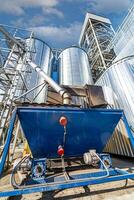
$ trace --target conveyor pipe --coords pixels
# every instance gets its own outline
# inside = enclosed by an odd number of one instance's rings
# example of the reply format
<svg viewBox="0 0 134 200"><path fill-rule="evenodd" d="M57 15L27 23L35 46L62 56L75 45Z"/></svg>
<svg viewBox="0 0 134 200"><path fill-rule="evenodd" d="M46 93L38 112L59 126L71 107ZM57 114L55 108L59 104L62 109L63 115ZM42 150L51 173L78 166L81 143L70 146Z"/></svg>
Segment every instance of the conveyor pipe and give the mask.
<svg viewBox="0 0 134 200"><path fill-rule="evenodd" d="M60 94L63 100L63 104L66 105L72 104L71 103L71 96L65 89L61 87L52 79L38 66L33 62L29 59L28 58L27 62L38 74L44 78L44 82L45 80L53 89ZM21 43L13 37L1 26L0 27L0 32L2 32L5 36L7 38L15 44L19 46L23 51L24 53L25 51L25 49Z"/></svg>
<svg viewBox="0 0 134 200"><path fill-rule="evenodd" d="M45 80L53 89L60 94L63 100L63 104L67 105L71 104L71 96L65 89L61 87L52 79L38 66L33 62L29 59L28 58L27 62L38 74L44 78L44 82Z"/></svg>

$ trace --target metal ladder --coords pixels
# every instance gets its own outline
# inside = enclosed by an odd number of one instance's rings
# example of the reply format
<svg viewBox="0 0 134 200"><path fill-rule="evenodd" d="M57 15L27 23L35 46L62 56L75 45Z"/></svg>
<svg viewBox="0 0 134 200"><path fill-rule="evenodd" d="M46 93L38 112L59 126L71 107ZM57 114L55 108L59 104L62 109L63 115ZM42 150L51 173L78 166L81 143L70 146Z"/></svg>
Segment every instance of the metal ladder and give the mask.
<svg viewBox="0 0 134 200"><path fill-rule="evenodd" d="M10 116L12 112L13 104L13 99L15 95L19 81L20 77L19 72L17 69L18 64L20 59L21 59L19 52L17 53L13 50L17 48L15 44L9 54L7 61L5 63L4 67L6 75L10 76L11 76L11 83L9 83L9 89L6 91L5 92L4 98L3 107L0 114L0 139L3 146L5 142L6 130L6 126L8 122ZM13 72L9 75L8 73L9 69L10 70ZM12 66L13 68L10 67Z"/></svg>

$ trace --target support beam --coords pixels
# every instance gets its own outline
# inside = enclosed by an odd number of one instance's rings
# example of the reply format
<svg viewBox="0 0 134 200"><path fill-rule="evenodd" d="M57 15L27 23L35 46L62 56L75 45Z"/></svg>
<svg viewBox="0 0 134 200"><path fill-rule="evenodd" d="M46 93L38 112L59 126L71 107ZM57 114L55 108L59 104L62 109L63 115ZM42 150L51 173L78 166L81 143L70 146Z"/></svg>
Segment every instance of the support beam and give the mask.
<svg viewBox="0 0 134 200"><path fill-rule="evenodd" d="M16 118L17 110L18 109L15 109L12 115L9 127L7 134L7 136L3 151L0 162L0 177L3 171L6 160L7 155L9 150L11 140L13 131Z"/></svg>
<svg viewBox="0 0 134 200"><path fill-rule="evenodd" d="M22 49L25 50L23 45L16 39L9 34L4 28L5 27L0 26L0 32L9 40L13 43L13 46L15 44Z"/></svg>

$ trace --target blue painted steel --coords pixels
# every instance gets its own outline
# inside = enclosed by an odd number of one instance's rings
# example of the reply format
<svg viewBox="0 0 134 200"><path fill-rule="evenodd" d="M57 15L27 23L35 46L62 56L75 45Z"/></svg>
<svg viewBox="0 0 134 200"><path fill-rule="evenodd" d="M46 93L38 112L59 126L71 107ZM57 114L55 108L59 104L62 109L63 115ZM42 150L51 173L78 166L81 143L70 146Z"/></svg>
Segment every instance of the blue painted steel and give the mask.
<svg viewBox="0 0 134 200"><path fill-rule="evenodd" d="M117 168L114 169L120 174L123 174L126 175L130 173L125 170Z"/></svg>
<svg viewBox="0 0 134 200"><path fill-rule="evenodd" d="M99 156L101 159L103 161L99 163L99 167L100 169L104 169L104 164L103 166L102 162L105 163L107 167L108 168L112 168L112 163L111 159L110 154L109 154L103 153L105 154L99 154Z"/></svg>
<svg viewBox="0 0 134 200"><path fill-rule="evenodd" d="M57 108L50 108L28 107L19 107L18 110L18 116L24 133L28 142L34 158L54 158L58 157L57 152L58 146L63 144L63 140L64 130L62 126L58 123L61 116L66 116L68 120L67 128L66 141L64 146L65 152L65 157L74 156L81 156L90 149L96 149L97 153L101 153L113 132L117 124L122 116L123 110L94 109L84 109L63 107Z"/></svg>
<svg viewBox="0 0 134 200"><path fill-rule="evenodd" d="M33 159L32 166L32 178L34 179L35 177L35 179L39 178L43 178L44 179L45 178L46 168L46 158L41 158L43 159Z"/></svg>
<svg viewBox="0 0 134 200"><path fill-rule="evenodd" d="M0 163L0 173L2 173L6 158L9 148L13 130L16 117L16 113L17 113L21 123L24 132L28 141L33 154L34 158L43 156L50 157L56 157L57 148L63 141L63 136L64 132L63 128L59 123L59 118L62 116L66 116L68 120L67 129L66 141L65 146L65 156L84 154L83 153L88 151L88 149L95 149L100 153L107 142L119 120L122 117L129 135L132 138L132 134L131 132L123 111L119 110L92 109L64 108L28 108L21 107L14 111L11 119L8 132L4 150L2 156ZM66 180L64 176L56 176L45 178L46 184L39 184L21 189L17 189L9 191L0 192L0 197L21 195L25 194L63 189L90 185L122 180L127 179L134 179L134 173L129 173L124 170L118 169L109 169L109 175L107 178L105 170L93 173L77 174L71 175L70 180Z"/></svg>
<svg viewBox="0 0 134 200"><path fill-rule="evenodd" d="M9 148L12 136L13 128L14 130L14 125L15 123L17 110L15 109L11 118L8 131L7 134L6 142L5 143L3 152L1 157L0 164L0 174L1 176L5 163Z"/></svg>
<svg viewBox="0 0 134 200"><path fill-rule="evenodd" d="M13 196L21 195L26 194L34 193L39 192L51 191L55 190L71 188L76 187L91 185L104 183L116 181L129 179L133 179L134 177L134 173L122 174L119 173L119 170L118 170L113 169L109 170L110 177L103 177L107 173L104 171L97 172L93 173L79 174L72 175L70 180L63 181L63 178L59 179L59 182L53 180L53 182L42 185L32 186L28 188L18 189L13 190L9 191L0 192L0 197ZM101 178L99 177L102 176Z"/></svg>

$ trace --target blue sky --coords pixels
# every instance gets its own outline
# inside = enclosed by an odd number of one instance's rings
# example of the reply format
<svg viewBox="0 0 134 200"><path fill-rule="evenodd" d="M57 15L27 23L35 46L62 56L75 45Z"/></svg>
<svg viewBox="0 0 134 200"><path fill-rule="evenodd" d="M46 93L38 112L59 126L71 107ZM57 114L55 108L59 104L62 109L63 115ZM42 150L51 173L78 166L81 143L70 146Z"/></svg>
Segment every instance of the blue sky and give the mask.
<svg viewBox="0 0 134 200"><path fill-rule="evenodd" d="M63 48L70 45L77 44L80 33L85 16L86 12L89 12L110 18L114 28L116 29L120 24L134 1L134 0L0 0L0 23L5 24L11 25L28 29L33 30L37 36L47 42L50 46L59 48Z"/></svg>

